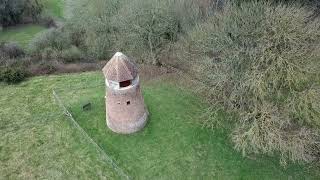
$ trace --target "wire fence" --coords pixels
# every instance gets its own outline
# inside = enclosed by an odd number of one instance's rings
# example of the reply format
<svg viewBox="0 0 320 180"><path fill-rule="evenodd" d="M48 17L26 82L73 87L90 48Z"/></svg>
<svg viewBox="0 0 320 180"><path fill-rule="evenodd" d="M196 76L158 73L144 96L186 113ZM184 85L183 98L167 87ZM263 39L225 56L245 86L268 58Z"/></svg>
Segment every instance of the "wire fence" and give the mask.
<svg viewBox="0 0 320 180"><path fill-rule="evenodd" d="M112 166L112 167L122 178L127 179L132 179L123 171L107 153L90 137L85 131L77 122L72 115L65 106L62 101L58 95L55 90L52 91L53 95L53 96L56 102L63 111L66 116L68 116L70 121L83 136L94 146L95 146L96 150L101 153L103 158L108 164Z"/></svg>

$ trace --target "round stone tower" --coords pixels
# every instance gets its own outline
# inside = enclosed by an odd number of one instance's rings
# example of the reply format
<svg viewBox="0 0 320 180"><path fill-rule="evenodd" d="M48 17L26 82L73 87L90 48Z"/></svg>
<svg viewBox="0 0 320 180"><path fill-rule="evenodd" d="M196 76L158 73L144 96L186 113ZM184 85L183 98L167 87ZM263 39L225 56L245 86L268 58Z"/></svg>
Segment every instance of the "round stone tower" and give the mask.
<svg viewBox="0 0 320 180"><path fill-rule="evenodd" d="M145 125L147 121L148 112L145 107L144 100L140 88L140 83L137 68L134 63L129 60L127 56L118 51L109 61L102 70L104 74L105 78L106 90L106 118L107 126L113 131L117 133L127 134L136 132L142 129Z"/></svg>

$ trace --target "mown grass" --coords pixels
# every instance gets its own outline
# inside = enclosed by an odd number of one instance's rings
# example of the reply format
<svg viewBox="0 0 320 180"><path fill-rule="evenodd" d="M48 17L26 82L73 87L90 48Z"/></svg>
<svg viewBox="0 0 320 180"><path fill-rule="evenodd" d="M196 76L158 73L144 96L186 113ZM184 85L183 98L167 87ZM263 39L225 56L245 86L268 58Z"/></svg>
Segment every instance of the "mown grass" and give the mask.
<svg viewBox="0 0 320 180"><path fill-rule="evenodd" d="M38 25L20 25L18 26L6 28L4 30L0 31L0 42L10 42L8 41L16 42L20 45L25 48L27 47L31 39L38 33L46 29L45 27Z"/></svg>
<svg viewBox="0 0 320 180"><path fill-rule="evenodd" d="M213 134L210 130L204 129L196 122L203 109L207 104L201 102L201 99L191 92L166 82L166 79L160 79L152 83L142 84L146 103L150 112L149 122L144 130L138 133L127 136L114 134L107 129L105 123L104 94L104 81L100 72L78 74L36 77L17 85L10 85L0 84L0 179L119 179L118 174L104 161L102 156L91 143L87 142L81 133L70 122L55 102L52 96L52 89L55 88L64 101L72 111L81 126L132 178L139 179L209 179L215 178L226 179L319 179L319 172L301 165L290 165L286 168L280 167L277 159L264 157L244 158L232 148L226 135L219 132ZM91 101L93 106L91 111L81 112L81 104L86 101Z"/></svg>
<svg viewBox="0 0 320 180"><path fill-rule="evenodd" d="M54 101L52 94L53 87L66 87L66 85L81 81L86 78L89 74L81 75L69 75L33 78L18 85L10 85L0 84L0 179L119 179L119 177L115 172L103 159L103 158L91 144L85 140L78 130L69 124L67 118Z"/></svg>
<svg viewBox="0 0 320 180"><path fill-rule="evenodd" d="M81 75L79 78L74 78L75 82L67 88L62 88L57 91L80 125L117 163L126 172L135 179L210 179L214 178L221 179L303 179L315 179L319 178L319 173L314 169L309 169L305 166L299 165L288 165L286 168L280 167L278 159L274 158L255 156L249 158L245 158L239 153L234 150L227 135L218 130L214 133L210 130L202 128L198 121L199 117L208 105L202 102L200 98L188 90L169 83L164 79L142 85L146 104L150 113L149 121L146 127L140 132L130 135L117 135L106 128L105 118L104 85L103 76L99 73ZM92 110L88 111L82 111L81 106L86 102L92 102ZM78 82L81 76L83 78L83 82Z"/></svg>

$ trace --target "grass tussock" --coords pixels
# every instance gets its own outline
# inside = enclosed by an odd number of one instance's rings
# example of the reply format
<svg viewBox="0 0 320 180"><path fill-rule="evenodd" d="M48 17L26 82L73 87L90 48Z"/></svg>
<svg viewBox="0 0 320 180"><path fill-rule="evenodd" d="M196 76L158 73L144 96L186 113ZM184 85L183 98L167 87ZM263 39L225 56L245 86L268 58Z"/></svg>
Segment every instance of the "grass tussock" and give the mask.
<svg viewBox="0 0 320 180"><path fill-rule="evenodd" d="M320 35L320 23L313 21L307 23L308 11L303 8L283 5L272 6L263 2L251 2L238 5L228 4L222 13L212 17L206 22L196 27L180 44L179 63L188 64L188 70L211 88L208 93L213 106L220 106L229 111L236 113L235 126L232 130L232 140L235 144L235 148L242 151L244 155L250 153L262 153L266 154L279 153L281 157L281 163L285 164L287 160L312 162L319 159L320 145L320 135L319 131L320 119L320 92L319 79L320 53L319 49ZM209 110L210 120L205 122L210 125L219 123L215 117L216 112Z"/></svg>

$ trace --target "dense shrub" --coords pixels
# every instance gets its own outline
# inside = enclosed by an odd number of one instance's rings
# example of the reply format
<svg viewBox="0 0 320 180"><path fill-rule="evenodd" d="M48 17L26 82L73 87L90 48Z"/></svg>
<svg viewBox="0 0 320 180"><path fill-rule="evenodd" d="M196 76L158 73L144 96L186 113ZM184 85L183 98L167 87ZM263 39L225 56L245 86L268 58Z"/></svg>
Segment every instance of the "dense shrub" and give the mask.
<svg viewBox="0 0 320 180"><path fill-rule="evenodd" d="M181 32L181 25L176 16L172 8L173 3L170 3L170 1L156 1L158 0L151 1L135 0L120 9L119 17L114 18L118 22L117 26L121 35L119 40L120 44L119 47L126 48L125 51L132 51L136 55L141 56L141 54L149 55L150 58L154 64L157 64L157 60L158 56L164 45L170 42L174 42L177 40L179 32Z"/></svg>
<svg viewBox="0 0 320 180"><path fill-rule="evenodd" d="M41 62L37 64L37 68L36 69L32 71L32 67L31 70L31 72L35 74L51 74L57 71L58 69L57 65L58 67L59 62L55 61L56 60L50 61L42 60Z"/></svg>
<svg viewBox="0 0 320 180"><path fill-rule="evenodd" d="M182 0L178 1L166 0L152 0L148 1L138 0L128 0L124 1L114 0L95 0L93 1L83 0L77 3L74 8L73 17L69 19L66 28L66 32L70 34L75 40L76 44L72 44L78 47L89 56L94 58L101 59L109 58L115 51L123 51L140 59L144 59L148 62L158 63L160 52L164 50L168 44L174 43L180 35L186 32L196 24L200 20L205 18L210 13L200 13L203 11L209 11L210 8L203 9L206 3L211 5L212 0ZM78 4L85 4L85 6L80 5Z"/></svg>
<svg viewBox="0 0 320 180"><path fill-rule="evenodd" d="M40 13L42 14L38 17L37 22L39 24L48 28L56 28L57 26L56 22L52 16L45 13Z"/></svg>
<svg viewBox="0 0 320 180"><path fill-rule="evenodd" d="M211 15L217 10L223 6L223 1L216 2L211 0L182 0L178 1L166 0L161 1L157 0L146 1L140 0L133 0L121 7L118 14L113 19L113 24L116 28L118 33L117 45L117 49L123 49L134 56L145 60L145 62L151 62L154 64L161 64L159 60L163 51L165 51L171 44L176 42L179 38L181 36L191 29L198 23L204 20Z"/></svg>
<svg viewBox="0 0 320 180"><path fill-rule="evenodd" d="M17 58L23 56L25 54L24 51L17 43L13 42L6 43L2 42L4 43L0 43L0 52L2 55L3 56L10 58Z"/></svg>
<svg viewBox="0 0 320 180"><path fill-rule="evenodd" d="M76 43L76 39L75 41L73 34L66 32L62 29L51 29L47 31L42 33L41 33L35 37L31 43L30 44L30 52L32 55L40 57L42 59L48 59L61 60L65 62L73 62L81 60L84 56L82 51L76 46L75 46L71 44Z"/></svg>
<svg viewBox="0 0 320 180"><path fill-rule="evenodd" d="M44 7L42 2L39 0L24 0L24 17L29 17L31 18L35 21L37 21L42 12Z"/></svg>
<svg viewBox="0 0 320 180"><path fill-rule="evenodd" d="M79 25L76 24L78 23L68 21L68 22L65 23L64 28L65 32L70 40L70 43L75 46L83 50L81 51L86 51L86 41L85 43L86 37L86 29Z"/></svg>
<svg viewBox="0 0 320 180"><path fill-rule="evenodd" d="M66 33L62 32L62 30L61 29L57 29L53 28L46 31L40 33L35 37L33 39L31 43L30 44L30 51L33 53L38 53L44 49L47 48L51 48L57 50L62 50L70 47L71 45L70 40Z"/></svg>
<svg viewBox="0 0 320 180"><path fill-rule="evenodd" d="M55 60L59 58L60 51L59 53L59 51L55 49L50 47L47 47L43 49L36 53L37 56L40 57L41 60Z"/></svg>
<svg viewBox="0 0 320 180"><path fill-rule="evenodd" d="M72 46L71 48L63 50L61 53L61 58L62 58L64 62L69 63L79 61L82 59L83 55L81 51L75 46Z"/></svg>
<svg viewBox="0 0 320 180"><path fill-rule="evenodd" d="M21 23L24 21L28 21L28 19L34 20L35 21L41 13L43 8L43 6L40 2L39 0L1 0L0 3L0 25L4 26L4 27Z"/></svg>
<svg viewBox="0 0 320 180"><path fill-rule="evenodd" d="M280 153L282 164L288 159L295 161L316 161L320 153L320 88L319 84L320 50L320 22L314 22L306 23L306 18L310 15L304 8L290 7L281 5L275 6L262 2L251 2L238 5L229 4L222 13L211 18L205 23L194 29L183 42L182 49L178 55L180 63L190 65L189 71L212 88L208 92L214 107L222 106L227 110L236 113L238 117L232 134L232 139L236 148L244 153ZM206 123L217 123L213 107L208 115L214 115Z"/></svg>
<svg viewBox="0 0 320 180"><path fill-rule="evenodd" d="M0 70L0 81L3 81L10 84L13 83L18 83L25 79L27 76L27 74L22 67L1 67Z"/></svg>
<svg viewBox="0 0 320 180"><path fill-rule="evenodd" d="M31 55L39 57L41 59L48 60L53 59L57 59L61 58L61 55L62 51L71 47L71 44L68 35L65 33L60 29L57 29L53 28L46 31L40 33L35 37L33 39L30 43L29 48L29 52Z"/></svg>
<svg viewBox="0 0 320 180"><path fill-rule="evenodd" d="M73 6L73 15L69 20L65 28L67 33L72 41L73 45L77 46L90 57L96 59L103 59L107 57L110 57L113 52L116 32L114 28L111 24L111 17L115 15L120 6L120 0L81 0L76 2L72 5ZM90 19L90 21L87 20Z"/></svg>

